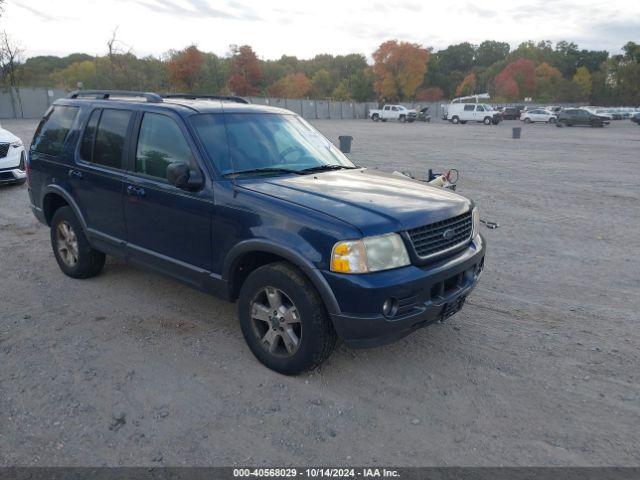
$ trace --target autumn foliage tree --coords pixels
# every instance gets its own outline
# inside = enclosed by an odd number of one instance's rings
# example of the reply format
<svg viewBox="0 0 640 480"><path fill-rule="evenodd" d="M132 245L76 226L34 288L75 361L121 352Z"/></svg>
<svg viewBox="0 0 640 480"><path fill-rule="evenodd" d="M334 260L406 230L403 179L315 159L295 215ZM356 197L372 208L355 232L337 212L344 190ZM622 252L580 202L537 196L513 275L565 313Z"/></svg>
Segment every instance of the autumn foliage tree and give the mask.
<svg viewBox="0 0 640 480"><path fill-rule="evenodd" d="M392 101L413 97L418 87L422 82L426 72L430 52L416 44L391 40L382 44L373 54L374 63L373 70L376 77L374 87L379 97Z"/></svg>
<svg viewBox="0 0 640 480"><path fill-rule="evenodd" d="M170 59L167 63L167 67L169 74L169 80L173 89L178 90L183 90L189 92L193 91L195 86L199 79L204 62L204 56L194 44L181 51L175 52L172 54Z"/></svg>
<svg viewBox="0 0 640 480"><path fill-rule="evenodd" d="M256 95L259 91L259 84L262 78L262 72L260 62L252 48L247 45L238 47L232 44L231 49L232 56L230 69L229 86L232 91L238 95Z"/></svg>
<svg viewBox="0 0 640 480"><path fill-rule="evenodd" d="M536 90L536 96L538 101L555 101L557 98L560 84L563 78L561 73L558 69L551 66L547 63L543 62L535 68Z"/></svg>
<svg viewBox="0 0 640 480"><path fill-rule="evenodd" d="M444 97L444 93L442 89L438 87L430 87L419 90L416 95L416 99L420 101L431 102L439 101Z"/></svg>
<svg viewBox="0 0 640 480"><path fill-rule="evenodd" d="M534 96L536 84L535 71L535 64L531 59L519 58L506 66L495 78L495 87L497 96L506 100L517 100L529 96Z"/></svg>
<svg viewBox="0 0 640 480"><path fill-rule="evenodd" d="M592 87L592 81L590 73L588 69L584 66L577 69L572 81L576 88L579 98L579 100L583 101L588 99L591 93Z"/></svg>
<svg viewBox="0 0 640 480"><path fill-rule="evenodd" d="M275 97L288 98L303 98L307 95L311 87L311 82L307 76L303 73L296 73L294 74L290 74L278 80L267 89L268 94Z"/></svg>
<svg viewBox="0 0 640 480"><path fill-rule="evenodd" d="M458 85L455 92L456 96L466 96L475 93L477 81L475 73L471 73L466 75L462 82Z"/></svg>

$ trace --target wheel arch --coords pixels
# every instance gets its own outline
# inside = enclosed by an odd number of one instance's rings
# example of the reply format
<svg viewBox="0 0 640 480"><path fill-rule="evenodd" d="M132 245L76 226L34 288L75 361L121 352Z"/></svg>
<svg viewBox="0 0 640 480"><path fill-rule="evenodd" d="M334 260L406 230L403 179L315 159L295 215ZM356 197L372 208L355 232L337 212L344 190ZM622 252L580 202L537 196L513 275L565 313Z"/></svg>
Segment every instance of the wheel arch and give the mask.
<svg viewBox="0 0 640 480"><path fill-rule="evenodd" d="M71 195L63 188L57 185L48 185L43 191L41 204L47 225L50 225L53 216L58 209L64 206L69 206L73 211L80 222L86 234L87 229L85 219L81 212L79 207Z"/></svg>
<svg viewBox="0 0 640 480"><path fill-rule="evenodd" d="M223 269L223 279L227 281L229 290L229 298L235 301L243 283L252 271L261 266L278 261L287 261L299 269L317 290L329 314L338 314L340 310L336 299L328 283L318 268L296 251L286 247L267 240L252 239L241 242L232 248L225 259Z"/></svg>

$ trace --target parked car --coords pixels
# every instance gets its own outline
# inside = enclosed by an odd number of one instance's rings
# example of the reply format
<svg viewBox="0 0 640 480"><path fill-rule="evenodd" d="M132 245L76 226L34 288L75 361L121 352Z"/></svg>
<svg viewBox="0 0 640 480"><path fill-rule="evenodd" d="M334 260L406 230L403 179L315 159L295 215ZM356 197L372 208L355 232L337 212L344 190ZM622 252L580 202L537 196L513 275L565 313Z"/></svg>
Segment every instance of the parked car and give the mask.
<svg viewBox="0 0 640 480"><path fill-rule="evenodd" d="M369 112L369 117L374 121L378 121L397 120L401 122L411 122L415 121L417 117L417 113L415 110L411 110L401 105L384 105L383 109L371 109Z"/></svg>
<svg viewBox="0 0 640 480"><path fill-rule="evenodd" d="M630 117L630 121L631 121L639 125L640 125L640 112L637 112Z"/></svg>
<svg viewBox="0 0 640 480"><path fill-rule="evenodd" d="M521 112L517 107L504 107L504 108L501 113L502 113L502 119L505 120L515 120L520 118Z"/></svg>
<svg viewBox="0 0 640 480"><path fill-rule="evenodd" d="M428 113L429 107L424 107L418 111L416 120L424 122L429 122L431 121L431 117Z"/></svg>
<svg viewBox="0 0 640 480"><path fill-rule="evenodd" d="M588 125L594 127L602 127L609 124L609 118L607 117L599 116L592 113L585 109L579 108L573 109L565 109L558 114L557 125L559 126Z"/></svg>
<svg viewBox="0 0 640 480"><path fill-rule="evenodd" d="M521 115L520 120L526 123L540 122L551 123L555 123L557 119L556 115L544 109L536 109L528 110Z"/></svg>
<svg viewBox="0 0 640 480"><path fill-rule="evenodd" d="M489 105L485 104L463 103L450 103L447 109L448 119L451 123L456 124L460 123L464 125L467 121L484 123L485 125L498 124L502 119L500 112L499 112Z"/></svg>
<svg viewBox="0 0 640 480"><path fill-rule="evenodd" d="M87 90L55 101L37 128L28 157L29 195L34 216L50 227L52 250L60 269L72 278L88 278L99 274L109 254L162 273L201 290L238 303L238 315L243 336L254 355L269 368L290 375L318 366L330 355L338 336L351 346L376 346L396 340L415 330L458 312L478 281L484 265L486 242L479 232L479 213L473 202L450 191L409 178L358 167L301 117L288 110L217 99L164 98L154 93L93 91Z"/></svg>
<svg viewBox="0 0 640 480"><path fill-rule="evenodd" d="M0 127L0 184L24 184L27 177L25 170L25 152L22 141L18 137L7 130Z"/></svg>

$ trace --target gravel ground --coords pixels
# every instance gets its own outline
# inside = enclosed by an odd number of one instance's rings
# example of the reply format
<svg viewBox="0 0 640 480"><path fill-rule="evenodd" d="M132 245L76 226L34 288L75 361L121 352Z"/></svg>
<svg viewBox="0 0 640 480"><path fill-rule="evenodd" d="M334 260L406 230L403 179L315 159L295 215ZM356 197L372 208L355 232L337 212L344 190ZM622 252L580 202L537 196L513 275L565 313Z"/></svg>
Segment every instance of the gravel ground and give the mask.
<svg viewBox="0 0 640 480"><path fill-rule="evenodd" d="M283 465L288 464L427 465L640 465L640 316L638 252L640 248L640 128L624 120L602 129L523 125L523 139L511 140L511 121L495 126L472 125L375 123L364 121L317 121L316 126L334 140L340 133L355 136L352 159L362 166L421 174L428 168L458 167L461 172L459 192L476 200L484 218L500 222L499 230L483 230L489 245L485 274L464 310L446 322L428 327L388 347L356 351L340 345L322 369L292 379L267 370L254 359L242 339L234 306L151 273L109 259L102 276L81 282L62 275L50 251L48 232L29 212L26 187L0 187L0 465ZM36 125L34 121L3 121L3 125L28 141Z"/></svg>

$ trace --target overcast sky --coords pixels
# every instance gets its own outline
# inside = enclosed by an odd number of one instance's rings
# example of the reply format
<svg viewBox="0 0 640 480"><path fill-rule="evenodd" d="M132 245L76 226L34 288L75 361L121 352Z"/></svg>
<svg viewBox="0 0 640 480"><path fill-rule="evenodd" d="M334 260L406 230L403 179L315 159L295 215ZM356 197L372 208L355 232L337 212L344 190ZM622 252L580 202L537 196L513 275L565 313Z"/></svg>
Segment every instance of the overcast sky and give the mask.
<svg viewBox="0 0 640 480"><path fill-rule="evenodd" d="M261 58L273 59L285 54L308 59L319 53L343 54L357 52L369 55L385 40L395 38L419 43L437 50L451 44L466 41L477 43L489 39L509 42L513 48L525 40L570 40L587 49L605 49L616 54L629 39L640 43L640 0L593 1L589 0L486 0L482 1L362 0L107 0L7 0L0 26L22 45L26 56L49 54L60 55L76 52L103 54L112 31L118 26L118 38L137 55L159 55L172 48L178 49L193 43L203 50L225 55L231 44L250 44Z"/></svg>

